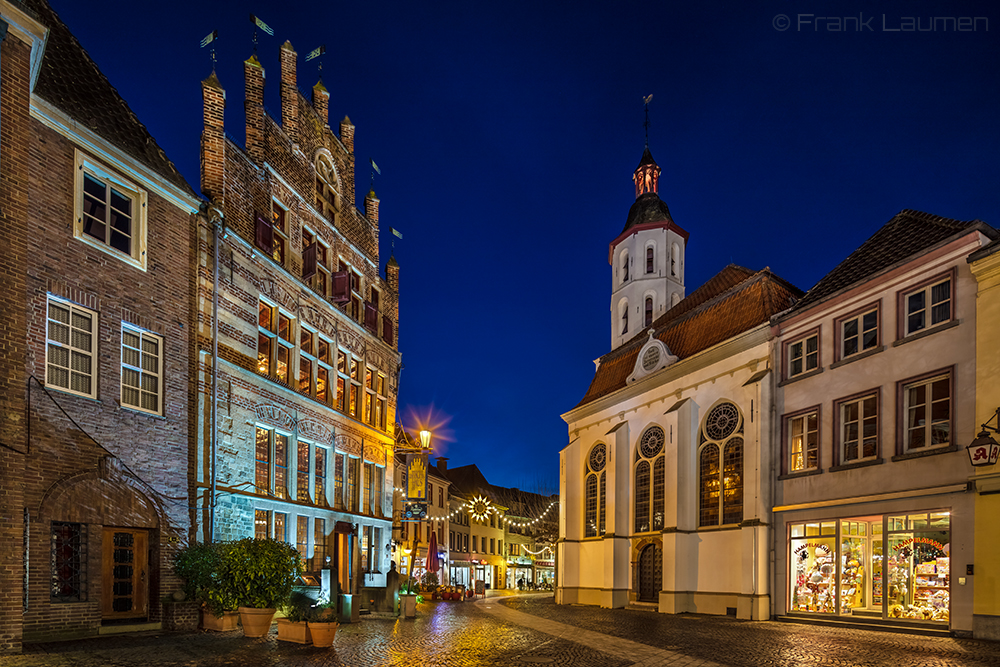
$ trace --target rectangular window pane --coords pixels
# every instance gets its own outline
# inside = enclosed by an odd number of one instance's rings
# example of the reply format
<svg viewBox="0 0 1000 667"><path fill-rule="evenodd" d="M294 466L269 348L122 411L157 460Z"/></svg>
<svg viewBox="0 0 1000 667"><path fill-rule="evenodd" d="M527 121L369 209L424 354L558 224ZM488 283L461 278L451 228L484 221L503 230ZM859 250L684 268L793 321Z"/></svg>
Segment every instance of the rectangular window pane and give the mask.
<svg viewBox="0 0 1000 667"><path fill-rule="evenodd" d="M275 448L274 467L275 483L274 494L280 498L284 498L288 497L287 486L288 460L288 436L283 434L275 433Z"/></svg>
<svg viewBox="0 0 1000 667"><path fill-rule="evenodd" d="M315 447L315 469L314 482L315 504L322 506L327 506L326 493L327 475L326 466L327 451L321 447Z"/></svg>
<svg viewBox="0 0 1000 667"><path fill-rule="evenodd" d="M297 448L298 453L297 460L297 470L296 475L297 479L296 490L296 500L307 502L309 501L309 452L310 448L309 444L299 441Z"/></svg>
<svg viewBox="0 0 1000 667"><path fill-rule="evenodd" d="M270 490L270 431L257 427L256 433L255 476L256 492L260 494L267 494Z"/></svg>
<svg viewBox="0 0 1000 667"><path fill-rule="evenodd" d="M269 535L270 512L266 510L259 510L255 510L255 539L266 539Z"/></svg>
<svg viewBox="0 0 1000 667"><path fill-rule="evenodd" d="M86 541L84 524L74 523L51 522L51 578L50 599L55 602L74 602L86 600L85 590L86 574Z"/></svg>

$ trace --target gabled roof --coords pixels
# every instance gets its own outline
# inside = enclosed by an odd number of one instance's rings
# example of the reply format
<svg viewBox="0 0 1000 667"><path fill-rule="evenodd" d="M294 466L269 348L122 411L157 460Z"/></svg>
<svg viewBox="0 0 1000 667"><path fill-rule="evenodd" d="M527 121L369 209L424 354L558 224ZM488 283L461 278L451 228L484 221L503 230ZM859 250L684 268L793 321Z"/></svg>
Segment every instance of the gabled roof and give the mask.
<svg viewBox="0 0 1000 667"><path fill-rule="evenodd" d="M188 194L198 196L169 159L115 88L111 84L66 26L45 0L24 0L24 5L50 30L47 40L34 93L71 117Z"/></svg>
<svg viewBox="0 0 1000 667"><path fill-rule="evenodd" d="M475 464L468 465L455 468L449 468L445 474L451 482L452 486L465 495L474 495L478 493L489 493L492 487L483 474Z"/></svg>
<svg viewBox="0 0 1000 667"><path fill-rule="evenodd" d="M885 224L857 249L825 276L799 300L789 314L801 311L845 289L860 283L883 271L912 259L934 246L944 243L974 230L980 231L992 240L998 238L998 231L980 220L960 221L910 209L904 209Z"/></svg>
<svg viewBox="0 0 1000 667"><path fill-rule="evenodd" d="M769 321L771 317L789 308L802 295L801 291L774 274L767 268L754 272L744 267L729 265L655 321L651 327L655 332L655 337L665 343L672 354L682 360ZM626 386L626 380L634 369L638 353L648 340L648 328L639 332L632 339L603 357L588 390L576 407L584 405Z"/></svg>

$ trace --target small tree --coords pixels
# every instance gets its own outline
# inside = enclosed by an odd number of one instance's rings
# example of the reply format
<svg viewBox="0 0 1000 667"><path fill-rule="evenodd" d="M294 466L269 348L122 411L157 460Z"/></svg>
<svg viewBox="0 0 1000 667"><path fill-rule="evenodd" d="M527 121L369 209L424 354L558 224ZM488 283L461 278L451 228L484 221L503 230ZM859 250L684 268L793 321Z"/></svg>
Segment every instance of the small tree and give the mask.
<svg viewBox="0 0 1000 667"><path fill-rule="evenodd" d="M192 543L174 555L174 572L185 580L184 589L187 599L198 601L204 604L213 615L220 618L225 611L235 610L237 606L235 598L219 578L219 570L223 551L227 545L219 543Z"/></svg>
<svg viewBox="0 0 1000 667"><path fill-rule="evenodd" d="M220 580L236 601L238 606L270 609L284 607L289 603L293 587L302 571L302 563L298 551L289 544L272 539L259 539L245 538L226 545L221 554L218 572Z"/></svg>

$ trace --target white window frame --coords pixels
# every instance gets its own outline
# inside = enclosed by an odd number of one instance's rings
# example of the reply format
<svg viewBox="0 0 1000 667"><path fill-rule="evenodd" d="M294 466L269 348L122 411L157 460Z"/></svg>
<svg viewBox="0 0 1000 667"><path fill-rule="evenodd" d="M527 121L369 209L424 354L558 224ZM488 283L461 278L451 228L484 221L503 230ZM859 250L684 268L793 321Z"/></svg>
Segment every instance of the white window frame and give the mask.
<svg viewBox="0 0 1000 667"><path fill-rule="evenodd" d="M89 398L97 398L98 378L98 364L97 345L99 333L99 324L98 313L62 299L49 295L47 300L46 319L46 387ZM74 354L89 358L90 362L89 376L91 380L90 391L84 392L72 389L72 359ZM73 314L89 317L91 324L89 349L73 345ZM51 351L53 347L67 350L70 360L66 366L57 365L52 358ZM62 323L51 318L53 304L69 311L69 323ZM52 382L52 368L65 369L67 373L67 385L63 386ZM54 325L67 327L69 331L66 343L55 339L51 335Z"/></svg>
<svg viewBox="0 0 1000 667"><path fill-rule="evenodd" d="M815 331L809 334L791 341L787 345L786 350L787 378L793 378L818 370L820 368L819 359L819 332ZM802 364L801 370L797 372L793 372L793 363L796 358L801 358ZM812 339L816 339L816 349L814 353L808 352L808 341ZM793 357L793 350L797 345L801 345L802 349L801 357ZM811 354L815 354L816 359L815 364L812 368L808 368L808 359Z"/></svg>
<svg viewBox="0 0 1000 667"><path fill-rule="evenodd" d="M876 305L850 316L844 318L838 321L838 329L840 340L840 359L846 359L868 351L878 348L880 337L880 314L878 306ZM871 345L865 347L864 342L865 333L873 330L870 328L866 329L864 323L865 317L873 313L875 317L874 331L875 338ZM857 348L854 352L848 353L846 348L848 337L846 331L847 326L852 322L856 323L857 333L852 337L857 339Z"/></svg>
<svg viewBox="0 0 1000 667"><path fill-rule="evenodd" d="M87 244L143 271L147 271L147 210L148 196L145 190L111 170L107 168L77 149L75 153L74 186L74 237ZM125 253L114 248L106 241L99 240L84 231L84 193L85 173L110 186L132 201L132 224L130 253Z"/></svg>
<svg viewBox="0 0 1000 667"><path fill-rule="evenodd" d="M928 283L919 288L904 293L902 300L904 337L932 329L937 326L947 323L954 319L954 284L952 273ZM936 304L932 303L933 289L945 283L949 284L949 291L948 298ZM911 312L910 305L910 297L923 293L924 303L922 308ZM942 319L934 320L934 308L945 303L948 305L948 315ZM923 313L923 326L911 330L910 325L911 314Z"/></svg>
<svg viewBox="0 0 1000 667"><path fill-rule="evenodd" d="M900 429L902 436L902 449L904 453L920 452L948 447L954 442L955 436L953 431L954 403L954 391L952 371L948 370L922 379L906 382L901 385L902 393L902 421ZM910 431L909 422L911 407L909 397L910 390L919 386L925 386L927 392L932 392L932 385L941 380L947 380L949 389L948 402L948 418L943 423L947 424L949 437L947 441L935 444L931 443L934 423L932 419L927 419L926 416L933 412L933 395L925 394L925 422L921 427L924 431L924 446L910 448L909 443L909 435Z"/></svg>
<svg viewBox="0 0 1000 667"><path fill-rule="evenodd" d="M867 394L836 402L839 434L839 461L840 465L851 464L878 458L880 449L880 435L879 420L880 404L878 392ZM849 459L847 455L847 445L846 430L847 424L845 414L848 406L858 404L858 419L857 456ZM863 456L865 438L864 432L864 424L867 419L875 419L875 453L869 456ZM864 409L865 402L870 399L874 399L874 414L867 414Z"/></svg>
<svg viewBox="0 0 1000 667"><path fill-rule="evenodd" d="M796 473L819 469L820 442L819 444L819 411L815 409L807 412L787 417L788 457L788 472ZM815 433L815 448L816 452L814 465L808 465L809 454L808 437L811 433ZM800 447L797 451L794 446L795 438L795 424L799 420L802 426ZM808 421L810 417L814 418L816 426L814 431L808 430ZM800 467L794 466L796 457L800 458L803 463Z"/></svg>
<svg viewBox="0 0 1000 667"><path fill-rule="evenodd" d="M122 321L121 342L120 404L125 408L156 415L163 415L164 353L164 338L156 334L132 324ZM134 388L139 392L139 406L126 402L126 371L139 373L139 386ZM148 339L156 342L158 352L155 356L156 362L156 371L145 368L144 358L147 356L144 349L144 344ZM155 397L156 401L156 408L152 409L142 406L143 395L151 395L155 392L147 391L143 386L148 377L155 379L156 385ZM126 349L136 350L139 355L139 366L126 362ZM139 337L139 346L137 350L131 346L126 346L126 333Z"/></svg>

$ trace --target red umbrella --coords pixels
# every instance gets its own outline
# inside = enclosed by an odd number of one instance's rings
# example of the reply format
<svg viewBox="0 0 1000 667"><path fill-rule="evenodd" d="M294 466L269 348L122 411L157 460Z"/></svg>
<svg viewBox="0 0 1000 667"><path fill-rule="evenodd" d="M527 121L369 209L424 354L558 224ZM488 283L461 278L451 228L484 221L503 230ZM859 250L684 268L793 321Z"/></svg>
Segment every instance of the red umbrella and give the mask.
<svg viewBox="0 0 1000 667"><path fill-rule="evenodd" d="M436 573L439 568L437 549L437 540L435 531L431 529L427 553L426 571Z"/></svg>

